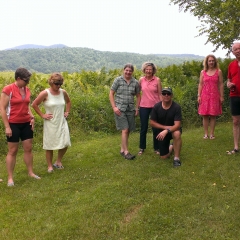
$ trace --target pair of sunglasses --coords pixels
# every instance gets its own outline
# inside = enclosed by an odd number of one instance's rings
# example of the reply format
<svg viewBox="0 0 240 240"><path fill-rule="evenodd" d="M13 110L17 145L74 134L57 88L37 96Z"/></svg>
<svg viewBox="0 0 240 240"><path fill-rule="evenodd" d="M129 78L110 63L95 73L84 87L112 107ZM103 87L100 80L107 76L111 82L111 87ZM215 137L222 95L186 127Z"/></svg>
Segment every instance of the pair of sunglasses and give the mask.
<svg viewBox="0 0 240 240"><path fill-rule="evenodd" d="M22 80L27 83L29 83L30 79L26 79L20 78Z"/></svg>
<svg viewBox="0 0 240 240"><path fill-rule="evenodd" d="M168 92L163 92L162 95L164 96L168 95L169 96L172 94Z"/></svg>
<svg viewBox="0 0 240 240"><path fill-rule="evenodd" d="M53 81L53 84L57 86L61 86L63 84L61 83L54 83Z"/></svg>

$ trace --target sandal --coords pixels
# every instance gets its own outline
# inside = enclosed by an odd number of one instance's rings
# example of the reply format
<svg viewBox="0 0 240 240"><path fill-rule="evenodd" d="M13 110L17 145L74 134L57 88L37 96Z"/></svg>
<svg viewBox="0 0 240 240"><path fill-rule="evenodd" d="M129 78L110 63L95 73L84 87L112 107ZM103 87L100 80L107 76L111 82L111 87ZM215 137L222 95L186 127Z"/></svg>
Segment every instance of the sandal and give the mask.
<svg viewBox="0 0 240 240"><path fill-rule="evenodd" d="M215 137L214 135L210 135L210 139L212 140L216 138Z"/></svg>
<svg viewBox="0 0 240 240"><path fill-rule="evenodd" d="M54 167L57 169L64 169L63 165L61 165L53 164L53 168Z"/></svg>
<svg viewBox="0 0 240 240"><path fill-rule="evenodd" d="M238 149L234 149L230 151L226 151L227 154L230 155L240 152L239 151Z"/></svg>
<svg viewBox="0 0 240 240"><path fill-rule="evenodd" d="M138 155L142 155L144 151L144 149L140 149L138 153Z"/></svg>
<svg viewBox="0 0 240 240"><path fill-rule="evenodd" d="M204 135L203 139L208 139L208 135Z"/></svg>
<svg viewBox="0 0 240 240"><path fill-rule="evenodd" d="M160 155L160 151L158 150L154 150L154 153L158 155Z"/></svg>

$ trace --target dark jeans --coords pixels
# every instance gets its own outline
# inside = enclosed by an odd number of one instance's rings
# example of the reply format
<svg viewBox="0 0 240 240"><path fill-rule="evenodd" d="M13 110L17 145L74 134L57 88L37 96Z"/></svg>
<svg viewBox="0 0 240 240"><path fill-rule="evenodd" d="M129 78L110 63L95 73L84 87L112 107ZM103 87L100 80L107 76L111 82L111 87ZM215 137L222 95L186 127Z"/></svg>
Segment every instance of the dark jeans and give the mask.
<svg viewBox="0 0 240 240"><path fill-rule="evenodd" d="M140 149L146 149L146 137L148 129L149 118L151 113L152 108L146 108L140 107L139 113L140 117L141 126L140 135L140 146L139 144ZM152 127L153 135L153 146L155 150L157 150L159 149L158 140L156 138L158 131L157 129L153 128Z"/></svg>

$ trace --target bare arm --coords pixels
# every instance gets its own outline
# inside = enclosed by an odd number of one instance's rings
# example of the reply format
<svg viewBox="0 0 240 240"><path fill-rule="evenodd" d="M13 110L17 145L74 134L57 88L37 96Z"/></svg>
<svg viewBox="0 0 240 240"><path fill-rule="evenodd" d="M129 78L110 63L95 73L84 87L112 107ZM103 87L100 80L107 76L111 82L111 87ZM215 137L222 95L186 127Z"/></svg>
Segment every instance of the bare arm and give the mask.
<svg viewBox="0 0 240 240"><path fill-rule="evenodd" d="M120 116L121 115L121 111L116 107L114 98L115 92L116 91L110 90L109 97L110 103L115 114L119 115Z"/></svg>
<svg viewBox="0 0 240 240"><path fill-rule="evenodd" d="M150 125L155 128L164 130L162 131L158 134L156 138L159 140L163 140L168 133L168 129L169 130L172 132L179 130L181 126L181 121L174 121L174 125L172 126L166 126L158 123L152 120L150 120Z"/></svg>
<svg viewBox="0 0 240 240"><path fill-rule="evenodd" d="M33 100L32 106L35 111L41 118L46 119L50 119L52 118L52 114L46 114L42 113L39 107L40 104L44 101L45 101L48 95L46 90L45 90L41 92L34 101Z"/></svg>
<svg viewBox="0 0 240 240"><path fill-rule="evenodd" d="M162 94L161 96L162 88L161 80L162 79L158 78L158 87L157 85L158 89L158 90L160 101L162 101Z"/></svg>
<svg viewBox="0 0 240 240"><path fill-rule="evenodd" d="M219 70L219 86L220 98L221 104L224 100L224 88L223 79L222 72L223 71Z"/></svg>
<svg viewBox="0 0 240 240"><path fill-rule="evenodd" d="M64 97L66 105L66 110L64 114L64 117L67 118L70 112L71 106L71 102L69 96L65 90L63 90Z"/></svg>
<svg viewBox="0 0 240 240"><path fill-rule="evenodd" d="M201 101L201 95L203 84L203 71L201 71L199 80L198 91L198 102L200 105Z"/></svg>
<svg viewBox="0 0 240 240"><path fill-rule="evenodd" d="M0 106L1 115L5 128L5 134L10 137L11 135L12 137L12 132L10 127L7 114L6 109L9 103L10 98L7 94L3 93L1 93L1 97Z"/></svg>
<svg viewBox="0 0 240 240"><path fill-rule="evenodd" d="M141 100L141 96L139 92L137 95L136 93L136 106L135 110L136 110L135 116L137 116L139 111L139 105Z"/></svg>

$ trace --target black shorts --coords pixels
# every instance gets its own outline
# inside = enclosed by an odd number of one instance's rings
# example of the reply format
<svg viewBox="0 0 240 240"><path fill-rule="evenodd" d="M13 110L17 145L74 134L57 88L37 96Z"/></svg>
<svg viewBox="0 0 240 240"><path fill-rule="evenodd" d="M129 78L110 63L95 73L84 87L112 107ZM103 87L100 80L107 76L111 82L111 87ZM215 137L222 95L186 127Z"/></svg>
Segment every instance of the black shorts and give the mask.
<svg viewBox="0 0 240 240"><path fill-rule="evenodd" d="M162 141L159 141L159 146L160 156L164 156L168 154L169 152L169 148L170 142L172 138L172 134L170 133L168 133Z"/></svg>
<svg viewBox="0 0 240 240"><path fill-rule="evenodd" d="M29 122L25 123L9 123L10 127L12 131L12 135L11 137L7 137L7 142L19 142L19 139L21 139L21 141L28 140L26 139L31 139L33 138L33 134L32 127Z"/></svg>
<svg viewBox="0 0 240 240"><path fill-rule="evenodd" d="M239 116L240 114L240 97L230 97L230 103L231 115L234 116Z"/></svg>

